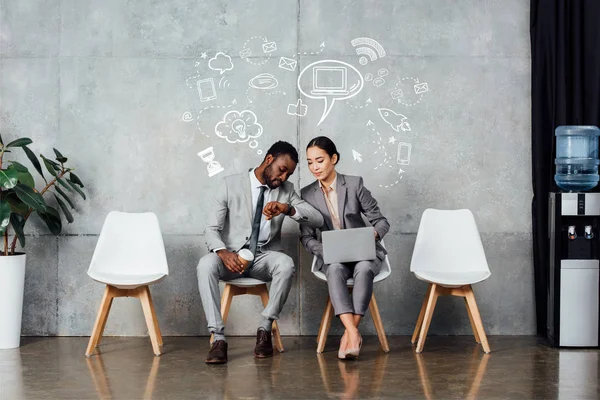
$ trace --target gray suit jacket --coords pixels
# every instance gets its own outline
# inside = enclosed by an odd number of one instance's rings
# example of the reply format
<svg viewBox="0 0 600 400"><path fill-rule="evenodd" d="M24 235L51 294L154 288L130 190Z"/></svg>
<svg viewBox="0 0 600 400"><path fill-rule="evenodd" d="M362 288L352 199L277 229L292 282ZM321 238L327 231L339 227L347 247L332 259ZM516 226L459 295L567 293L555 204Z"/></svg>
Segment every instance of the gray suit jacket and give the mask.
<svg viewBox="0 0 600 400"><path fill-rule="evenodd" d="M219 248L226 248L231 251L238 251L248 243L252 232L252 222L254 211L252 207L252 196L249 175L249 171L223 177L212 201L213 211L209 217L209 223L204 233L207 246L209 251ZM292 183L286 181L278 188L272 191L270 201L277 201L283 203L290 203L301 217L297 222L317 227L323 225L323 218L321 214L306 202L302 200L295 191ZM281 251L281 228L285 215L281 214L270 220L270 236L267 242L262 246L263 250Z"/></svg>
<svg viewBox="0 0 600 400"><path fill-rule="evenodd" d="M338 211L342 229L351 228L360 228L368 226L362 217L363 213L378 234L381 240L388 231L390 226L387 220L381 213L376 200L372 196L370 191L364 187L362 177L338 174L336 189L338 196ZM309 252L317 257L317 268L321 269L323 265L323 248L320 236L320 232L334 229L329 211L327 207L323 193L317 180L301 190L301 197L320 211L324 218L325 224L317 229L301 225L301 241L303 245ZM383 261L387 252L378 240L376 246L376 256Z"/></svg>

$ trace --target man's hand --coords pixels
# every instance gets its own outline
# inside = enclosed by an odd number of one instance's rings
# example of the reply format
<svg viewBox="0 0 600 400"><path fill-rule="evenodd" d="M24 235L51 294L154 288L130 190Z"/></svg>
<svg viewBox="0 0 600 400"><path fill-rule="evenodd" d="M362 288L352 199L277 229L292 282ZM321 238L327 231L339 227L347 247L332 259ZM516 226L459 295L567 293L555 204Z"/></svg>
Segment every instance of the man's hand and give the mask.
<svg viewBox="0 0 600 400"><path fill-rule="evenodd" d="M377 240L381 240L380 239L378 232L374 230L375 239Z"/></svg>
<svg viewBox="0 0 600 400"><path fill-rule="evenodd" d="M274 201L266 204L263 210L263 214L265 215L265 220L269 220L281 214L287 214L291 212L290 216L295 213L292 207L290 211L288 204L281 203L276 201Z"/></svg>
<svg viewBox="0 0 600 400"><path fill-rule="evenodd" d="M233 272L242 274L244 270L243 265L239 259L237 254L229 251L225 249L223 249L216 252L223 262L227 269Z"/></svg>

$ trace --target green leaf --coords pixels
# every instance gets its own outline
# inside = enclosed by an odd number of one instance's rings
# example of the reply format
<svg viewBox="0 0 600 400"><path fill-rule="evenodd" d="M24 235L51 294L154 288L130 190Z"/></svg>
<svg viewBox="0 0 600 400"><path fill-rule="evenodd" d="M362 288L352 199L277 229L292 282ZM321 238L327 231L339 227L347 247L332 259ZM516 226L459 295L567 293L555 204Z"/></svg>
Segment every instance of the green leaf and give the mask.
<svg viewBox="0 0 600 400"><path fill-rule="evenodd" d="M45 222L49 229L52 234L57 235L61 234L62 228L62 223L58 211L52 207L48 206L45 211L37 211L37 212L41 219Z"/></svg>
<svg viewBox="0 0 600 400"><path fill-rule="evenodd" d="M0 170L0 186L4 189L9 189L13 188L17 185L18 181L18 172L12 166L8 168Z"/></svg>
<svg viewBox="0 0 600 400"><path fill-rule="evenodd" d="M22 184L17 184L14 189L15 192L19 199L27 205L37 211L45 211L47 208L46 204L41 194L40 194L30 187Z"/></svg>
<svg viewBox="0 0 600 400"><path fill-rule="evenodd" d="M28 138L19 138L21 139L17 139L7 144L6 147L23 147L28 145L32 143L32 140Z"/></svg>
<svg viewBox="0 0 600 400"><path fill-rule="evenodd" d="M68 203L71 207L73 209L75 208L74 205L72 201L64 191L57 186L54 187L54 188Z"/></svg>
<svg viewBox="0 0 600 400"><path fill-rule="evenodd" d="M41 157L43 160L45 166L49 173L55 177L57 176L57 174L54 167L52 165L50 161L42 155L41 156Z"/></svg>
<svg viewBox="0 0 600 400"><path fill-rule="evenodd" d="M9 224L10 220L11 211L8 202L4 201L0 201L0 235L4 234Z"/></svg>
<svg viewBox="0 0 600 400"><path fill-rule="evenodd" d="M68 223L71 223L75 220L74 219L71 213L64 202L55 194L56 195L54 195L63 213L67 219Z"/></svg>
<svg viewBox="0 0 600 400"><path fill-rule="evenodd" d="M24 216L29 212L29 206L21 201L16 194L14 190L10 190L8 193L4 192L5 199L9 204L11 208L11 213L17 213Z"/></svg>
<svg viewBox="0 0 600 400"><path fill-rule="evenodd" d="M18 162L14 161L10 161L10 162L17 172L28 172L28 168Z"/></svg>
<svg viewBox="0 0 600 400"><path fill-rule="evenodd" d="M68 178L67 181L72 188L85 200L86 200L86 197L82 190L74 183L70 180Z"/></svg>
<svg viewBox="0 0 600 400"><path fill-rule="evenodd" d="M19 241L22 248L25 247L25 237L24 232L25 218L21 215L13 213L10 216L10 223Z"/></svg>
<svg viewBox="0 0 600 400"><path fill-rule="evenodd" d="M82 182L74 173L70 172L70 180L74 183L78 185L82 188L84 187L83 183Z"/></svg>
<svg viewBox="0 0 600 400"><path fill-rule="evenodd" d="M53 148L54 151L56 156L56 160L60 162L61 163L65 163L67 162L67 158L62 155L56 148Z"/></svg>
<svg viewBox="0 0 600 400"><path fill-rule="evenodd" d="M22 148L26 154L30 161L41 176L46 181L39 161L35 155L28 147L24 146Z"/></svg>
<svg viewBox="0 0 600 400"><path fill-rule="evenodd" d="M18 177L19 183L21 183L32 188L35 188L35 182L33 176L28 172L18 172Z"/></svg>
<svg viewBox="0 0 600 400"><path fill-rule="evenodd" d="M71 192L73 192L73 190L70 185L66 184L63 179L61 179L57 177L56 179L58 183L64 187Z"/></svg>
<svg viewBox="0 0 600 400"><path fill-rule="evenodd" d="M3 145L4 145L4 142L0 134L0 144Z"/></svg>

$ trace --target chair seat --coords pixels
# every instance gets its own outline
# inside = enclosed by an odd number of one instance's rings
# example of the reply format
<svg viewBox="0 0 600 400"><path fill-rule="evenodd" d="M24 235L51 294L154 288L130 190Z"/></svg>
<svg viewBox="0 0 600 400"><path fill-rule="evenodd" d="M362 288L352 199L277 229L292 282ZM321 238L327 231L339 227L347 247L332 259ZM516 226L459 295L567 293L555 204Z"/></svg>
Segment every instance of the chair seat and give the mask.
<svg viewBox="0 0 600 400"><path fill-rule="evenodd" d="M88 271L88 275L93 279L99 282L122 289L133 289L141 286L153 284L159 281L168 274L161 272L157 273L139 274L118 274L101 271Z"/></svg>
<svg viewBox="0 0 600 400"><path fill-rule="evenodd" d="M266 282L258 279L246 277L241 277L243 278L238 278L225 281L226 280L221 281L235 286L242 287L252 287L268 283Z"/></svg>
<svg viewBox="0 0 600 400"><path fill-rule="evenodd" d="M418 279L430 283L436 284L447 287L456 287L473 284L486 280L491 275L490 271L466 271L462 272L442 271L413 271Z"/></svg>
<svg viewBox="0 0 600 400"><path fill-rule="evenodd" d="M386 278L390 275L390 271L388 270L384 270L386 271L382 271L376 276L375 277L373 281L375 283L380 281ZM327 281L326 274L321 271L313 271L314 276L323 281ZM354 280L353 278L349 278L346 283L347 283L347 286L352 287L354 284Z"/></svg>

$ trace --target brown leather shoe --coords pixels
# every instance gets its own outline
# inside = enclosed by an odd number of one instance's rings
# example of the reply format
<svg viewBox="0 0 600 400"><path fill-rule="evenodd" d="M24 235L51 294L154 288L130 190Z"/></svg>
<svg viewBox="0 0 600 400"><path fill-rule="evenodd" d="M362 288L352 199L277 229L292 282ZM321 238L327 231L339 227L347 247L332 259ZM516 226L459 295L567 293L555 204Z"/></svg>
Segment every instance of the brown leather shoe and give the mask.
<svg viewBox="0 0 600 400"><path fill-rule="evenodd" d="M257 338L256 345L254 351L254 356L257 358L268 358L273 356L273 347L272 343L271 332L267 332L266 330L262 329L257 329Z"/></svg>
<svg viewBox="0 0 600 400"><path fill-rule="evenodd" d="M227 362L227 342L220 340L215 340L212 344L208 354L205 360L206 364L222 364Z"/></svg>

